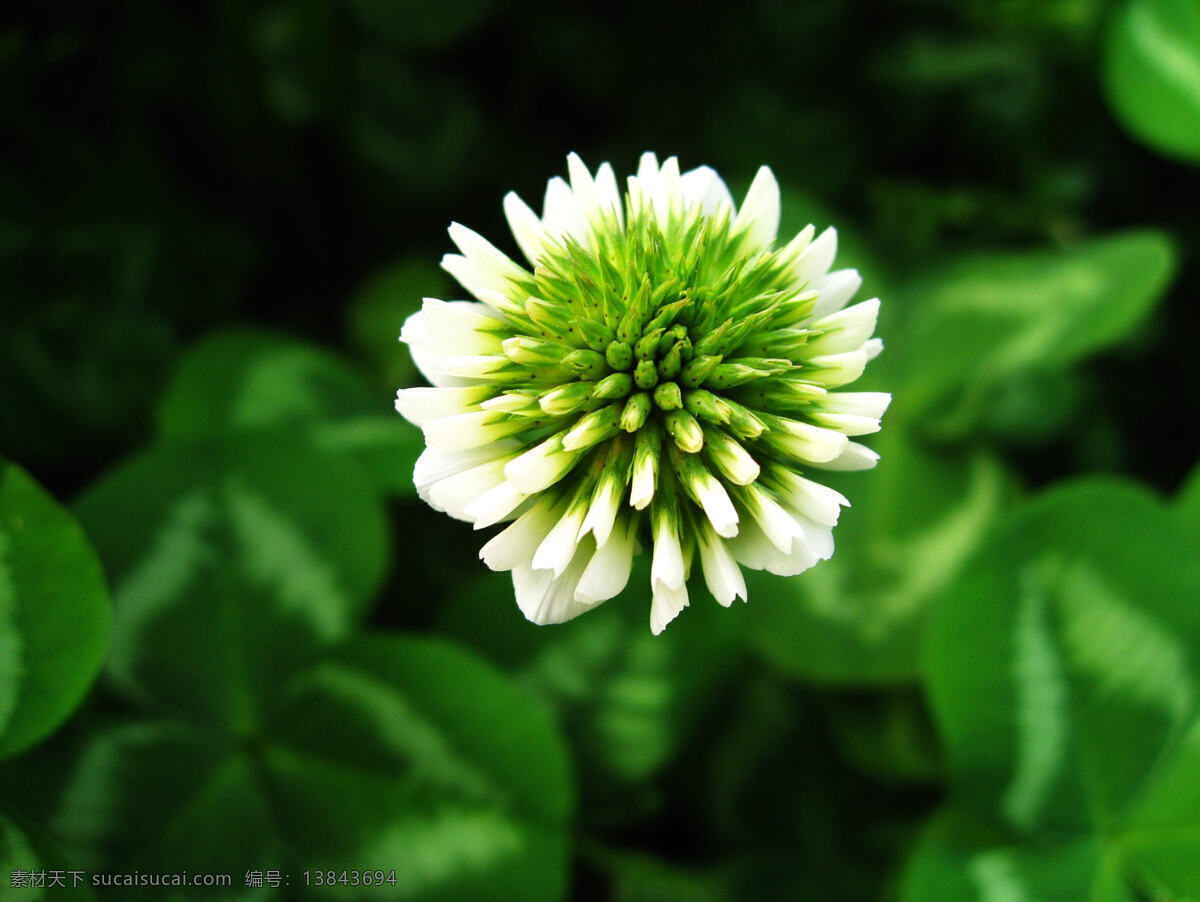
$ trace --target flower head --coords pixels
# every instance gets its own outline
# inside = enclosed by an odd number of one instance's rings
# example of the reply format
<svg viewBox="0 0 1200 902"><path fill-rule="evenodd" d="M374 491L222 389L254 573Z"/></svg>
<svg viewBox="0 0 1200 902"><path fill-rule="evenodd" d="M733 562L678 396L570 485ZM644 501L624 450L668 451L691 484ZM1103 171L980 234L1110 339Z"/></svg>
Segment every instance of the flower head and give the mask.
<svg viewBox="0 0 1200 902"><path fill-rule="evenodd" d="M424 430L427 446L414 471L416 488L427 503L480 529L509 521L479 552L489 568L512 571L517 603L535 623L564 622L615 596L626 585L638 547L651 547L651 629L658 634L688 603L686 579L697 560L711 593L725 606L747 595L741 566L792 576L833 554L832 531L846 498L804 475L811 469L867 469L877 455L849 438L877 431L889 394L834 391L856 379L883 345L872 337L879 301L847 305L862 281L855 270L830 271L837 245L833 228L815 237L812 225L778 247L779 189L769 168L760 168L739 210L718 173L705 166L681 174L676 160L644 154L623 198L607 162L593 175L574 153L568 159L570 180L550 179L541 218L512 192L503 200L507 219L529 266L520 265L475 232L455 223L449 233L459 250L441 263L477 301L426 300L400 335L433 387L400 390L396 409Z"/></svg>

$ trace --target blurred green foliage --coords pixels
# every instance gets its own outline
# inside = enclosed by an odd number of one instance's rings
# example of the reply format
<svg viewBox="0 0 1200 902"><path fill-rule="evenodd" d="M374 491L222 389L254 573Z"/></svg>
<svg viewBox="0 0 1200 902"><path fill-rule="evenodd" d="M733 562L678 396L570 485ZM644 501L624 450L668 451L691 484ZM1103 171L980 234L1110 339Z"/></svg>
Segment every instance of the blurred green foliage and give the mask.
<svg viewBox="0 0 1200 902"><path fill-rule="evenodd" d="M1195 0L762 0L710 9L621 1L586 10L547 2L294 0L173 6L128 0L107 8L54 1L13 11L0 28L0 279L0 454L0 554L0 898L89 899L92 891L11 887L12 869L229 872L228 890L137 891L140 898L769 900L1138 902L1200 899L1200 396L1193 310L1200 278L1200 4ZM423 437L391 412L394 389L421 381L396 336L422 297L459 294L437 265L450 219L471 224L509 250L499 200L510 187L534 202L569 149L627 172L644 149L718 167L738 194L763 162L784 184L783 231L837 225L840 263L863 270L863 298L879 294L885 351L861 387L893 392L874 471L830 478L848 498L833 559L794 579L752 576L749 604L723 610L696 584L691 608L658 639L647 631L645 580L577 622L539 629L520 618L507 579L476 560L484 537L419 503L410 480ZM319 868L394 869L395 885L306 888L302 872ZM287 887L245 888L245 871L285 871Z"/></svg>

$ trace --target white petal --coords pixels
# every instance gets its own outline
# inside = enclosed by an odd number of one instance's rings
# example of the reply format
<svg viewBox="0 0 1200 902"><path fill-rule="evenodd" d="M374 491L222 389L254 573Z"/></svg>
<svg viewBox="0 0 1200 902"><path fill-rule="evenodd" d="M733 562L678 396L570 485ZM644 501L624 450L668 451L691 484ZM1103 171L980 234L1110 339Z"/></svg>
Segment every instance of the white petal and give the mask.
<svg viewBox="0 0 1200 902"><path fill-rule="evenodd" d="M659 168L657 157L651 152L646 152L640 157L637 174L628 178L628 193L635 209L642 209L651 208L658 189L659 175Z"/></svg>
<svg viewBox="0 0 1200 902"><path fill-rule="evenodd" d="M882 339L878 338L873 338L865 342L862 348L868 360L874 360L884 349L884 345Z"/></svg>
<svg viewBox="0 0 1200 902"><path fill-rule="evenodd" d="M792 550L794 541L798 538L803 538L803 531L798 522L776 501L756 486L749 486L744 496L749 511L770 541L782 552L786 554Z"/></svg>
<svg viewBox="0 0 1200 902"><path fill-rule="evenodd" d="M664 163L660 169L653 193L653 200L656 216L661 228L666 229L670 221L672 213L682 208L683 194L677 157L670 157Z"/></svg>
<svg viewBox="0 0 1200 902"><path fill-rule="evenodd" d="M868 417L881 418L890 404L893 395L883 392L830 392L819 403L819 409L831 413L850 414Z"/></svg>
<svg viewBox="0 0 1200 902"><path fill-rule="evenodd" d="M813 466L821 469L833 471L854 471L872 469L877 463L880 457L877 453L863 445L853 442L848 442L845 448L837 458L824 462L813 462Z"/></svg>
<svg viewBox="0 0 1200 902"><path fill-rule="evenodd" d="M728 493L716 478L710 477L700 481L696 488L700 503L713 528L719 536L728 538L737 534L739 519Z"/></svg>
<svg viewBox="0 0 1200 902"><path fill-rule="evenodd" d="M528 278L529 274L526 270L517 264L485 238L462 224L455 222L448 229L451 239L467 259L491 280L496 281L495 290L504 291L508 286L508 280Z"/></svg>
<svg viewBox="0 0 1200 902"><path fill-rule="evenodd" d="M504 482L503 469L506 459L498 458L431 484L422 497L436 510L442 511L457 519L470 520L465 514L466 507L481 495Z"/></svg>
<svg viewBox="0 0 1200 902"><path fill-rule="evenodd" d="M797 539L787 553L778 550L755 521L745 521L738 536L728 542L736 560L745 566L783 576L795 575L813 566L818 560L817 555L810 549L805 541Z"/></svg>
<svg viewBox="0 0 1200 902"><path fill-rule="evenodd" d="M639 159L639 163L637 173L637 177L644 187L650 188L657 179L659 171L659 167L656 155L652 152L647 151L643 153Z"/></svg>
<svg viewBox="0 0 1200 902"><path fill-rule="evenodd" d="M710 591L718 602L727 607L739 596L745 601L748 597L744 577L725 542L709 530L701 529L699 537L699 547L703 574Z"/></svg>
<svg viewBox="0 0 1200 902"><path fill-rule="evenodd" d="M594 605L575 602L574 595L579 579L591 555L590 548L581 547L565 572L557 579L550 570L535 570L527 565L521 565L513 569L513 584L518 605L528 619L538 624L559 623L569 620L591 609Z"/></svg>
<svg viewBox="0 0 1200 902"><path fill-rule="evenodd" d="M530 496L521 492L509 482L505 481L479 496L464 509L464 518L474 523L474 528L478 530L494 525L512 515Z"/></svg>
<svg viewBox="0 0 1200 902"><path fill-rule="evenodd" d="M655 468L653 460L649 458L645 458L636 465L632 476L630 496L630 505L636 509L643 510L648 506L653 498L655 490Z"/></svg>
<svg viewBox="0 0 1200 902"><path fill-rule="evenodd" d="M795 262L811 243L815 232L815 225L809 224L802 229L795 237L791 239L781 252L781 257L785 260L791 260L793 267Z"/></svg>
<svg viewBox="0 0 1200 902"><path fill-rule="evenodd" d="M793 268L794 276L798 284L806 285L827 274L836 256L837 248L837 234L835 228L829 227L809 245L797 259Z"/></svg>
<svg viewBox="0 0 1200 902"><path fill-rule="evenodd" d="M450 274L469 292L481 301L503 312L519 312L521 306L509 295L512 290L512 285L498 283L477 265L464 256L457 254L445 254L441 261L441 267Z"/></svg>
<svg viewBox="0 0 1200 902"><path fill-rule="evenodd" d="M745 233L752 247L757 248L765 247L775 240L780 220L780 192L778 184L770 168L763 165L758 171L734 222L734 231Z"/></svg>
<svg viewBox="0 0 1200 902"><path fill-rule="evenodd" d="M420 311L409 316L401 328L400 340L408 344L411 355L419 370L432 385L442 387L464 386L470 384L468 380L446 374L442 370L440 364L443 354L429 332Z"/></svg>
<svg viewBox="0 0 1200 902"><path fill-rule="evenodd" d="M466 355L444 357L438 362L442 373L462 378L475 380L484 379L507 368L511 362L508 358L502 355Z"/></svg>
<svg viewBox="0 0 1200 902"><path fill-rule="evenodd" d="M503 207L509 226L520 249L530 263L535 265L551 243L549 236L539 217L516 193L511 191L503 198Z"/></svg>
<svg viewBox="0 0 1200 902"><path fill-rule="evenodd" d="M822 333L809 339L806 352L814 356L824 356L838 354L859 349L875 330L880 304L879 299L872 299L852 306L812 322L810 327Z"/></svg>
<svg viewBox="0 0 1200 902"><path fill-rule="evenodd" d="M524 493L533 494L546 488L558 481L573 465L579 455L562 450L561 436L553 436L508 463L505 471L507 480Z"/></svg>
<svg viewBox="0 0 1200 902"><path fill-rule="evenodd" d="M734 202L729 189L716 171L709 166L701 166L681 175L681 183L685 201L688 206L699 206L703 213L710 216L725 210L732 216L734 212Z"/></svg>
<svg viewBox="0 0 1200 902"><path fill-rule="evenodd" d="M446 451L434 448L426 448L419 457L414 468L414 482L419 489L431 485L435 482L479 465L485 462L510 454L521 447L520 443L510 439L462 451Z"/></svg>
<svg viewBox="0 0 1200 902"><path fill-rule="evenodd" d="M575 600L582 603L595 604L616 596L626 586L631 571L636 532L636 524L633 517L627 517L625 522L618 527L609 542L595 552L583 573L575 591Z"/></svg>
<svg viewBox="0 0 1200 902"><path fill-rule="evenodd" d="M502 338L497 330L504 328L504 322L488 306L481 303L465 301L447 302L432 298L424 298L422 307L423 321L430 336L444 355L491 354L500 353Z"/></svg>
<svg viewBox="0 0 1200 902"><path fill-rule="evenodd" d="M804 541L808 548L816 555L819 560L828 560L834 554L834 544L832 527L801 517L797 519L801 524L804 534Z"/></svg>
<svg viewBox="0 0 1200 902"><path fill-rule="evenodd" d="M851 414L830 413L822 411L814 411L811 415L811 419L817 424L840 432L848 436L861 436L876 433L881 429L880 418Z"/></svg>
<svg viewBox="0 0 1200 902"><path fill-rule="evenodd" d="M671 588L676 588L682 585L685 579L683 555L678 536L666 516L660 516L655 529L651 576L653 582L663 584Z"/></svg>
<svg viewBox="0 0 1200 902"><path fill-rule="evenodd" d="M529 566L534 554L558 519L558 511L554 505L546 501L541 501L482 546L479 556L491 570L510 570L521 565Z"/></svg>
<svg viewBox="0 0 1200 902"><path fill-rule="evenodd" d="M841 454L847 442L846 436L833 430L796 421L779 419L769 434L769 441L793 456L809 462L820 462L832 460Z"/></svg>
<svg viewBox="0 0 1200 902"><path fill-rule="evenodd" d="M781 501L785 506L799 515L818 524L831 527L837 524L842 507L849 507L849 501L840 493L828 487L799 475L788 469L782 467L772 470L772 481L777 483Z"/></svg>
<svg viewBox="0 0 1200 902"><path fill-rule="evenodd" d="M556 577L561 575L575 555L579 542L580 528L587 509L581 504L575 504L566 509L558 521L546 536L536 551L532 561L534 569L551 569Z"/></svg>
<svg viewBox="0 0 1200 902"><path fill-rule="evenodd" d="M577 153L572 152L567 156L570 185L583 216L589 220L593 219L598 210L596 189L595 182L590 172Z"/></svg>
<svg viewBox="0 0 1200 902"><path fill-rule="evenodd" d="M614 479L602 479L595 492L580 532L581 537L589 532L593 534L598 547L602 547L607 543L617 516L623 493L621 484Z"/></svg>
<svg viewBox="0 0 1200 902"><path fill-rule="evenodd" d="M650 616L650 622L651 630L654 635L660 635L666 627L689 603L687 589L685 584L681 584L677 587L672 587L660 582L655 581L653 585L653 595Z"/></svg>
<svg viewBox="0 0 1200 902"><path fill-rule="evenodd" d="M851 383L861 376L870 357L868 346L872 343L868 341L858 349L837 354L815 356L809 359L808 364L813 368L804 376L810 380L822 383L828 388L835 388Z"/></svg>
<svg viewBox="0 0 1200 902"><path fill-rule="evenodd" d="M543 224L548 234L556 240L566 235L570 235L586 247L587 241L587 223L577 198L567 183L560 177L554 177L548 181L543 210Z"/></svg>
<svg viewBox="0 0 1200 902"><path fill-rule="evenodd" d="M817 318L829 315L843 308L862 285L862 277L856 269L842 269L827 274L816 279L813 286L818 291L818 298L814 306L811 316Z"/></svg>
<svg viewBox="0 0 1200 902"><path fill-rule="evenodd" d="M463 412L485 400L495 389L488 385L461 387L418 387L398 390L395 404L396 410L410 422L417 426L422 426L430 420L455 415Z"/></svg>
<svg viewBox="0 0 1200 902"><path fill-rule="evenodd" d="M614 213L619 223L623 228L624 223L623 208L621 196L612 166L606 162L598 169L595 180L597 203L599 210Z"/></svg>
<svg viewBox="0 0 1200 902"><path fill-rule="evenodd" d="M528 427L518 418L508 419L505 414L491 411L478 410L430 421L422 427L428 447L446 451L461 451L480 447L509 436Z"/></svg>

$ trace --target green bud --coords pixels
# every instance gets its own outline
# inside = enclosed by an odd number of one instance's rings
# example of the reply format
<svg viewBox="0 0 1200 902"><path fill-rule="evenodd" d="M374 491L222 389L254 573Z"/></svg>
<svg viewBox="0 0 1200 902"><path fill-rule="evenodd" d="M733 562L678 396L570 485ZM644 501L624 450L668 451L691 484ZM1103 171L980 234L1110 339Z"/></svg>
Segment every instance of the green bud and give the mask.
<svg viewBox="0 0 1200 902"><path fill-rule="evenodd" d="M702 389L689 390L684 397L684 405L687 410L699 419L717 425L725 425L729 423L731 414L730 404L724 399Z"/></svg>
<svg viewBox="0 0 1200 902"><path fill-rule="evenodd" d="M509 391L479 404L482 409L502 412L519 416L540 416L543 412L539 404L539 400L535 394L524 391Z"/></svg>
<svg viewBox="0 0 1200 902"><path fill-rule="evenodd" d="M659 429L654 423L637 431L631 473L630 504L640 511L648 506L653 498L657 487L659 459L661 453L662 439Z"/></svg>
<svg viewBox="0 0 1200 902"><path fill-rule="evenodd" d="M638 393L628 399L621 414L620 423L621 428L630 433L637 432L645 423L652 408L650 396L645 393Z"/></svg>
<svg viewBox="0 0 1200 902"><path fill-rule="evenodd" d="M561 344L528 336L513 336L504 340L502 345L505 356L512 362L527 366L554 366L559 364L569 350Z"/></svg>
<svg viewBox="0 0 1200 902"><path fill-rule="evenodd" d="M700 426L696 419L686 410L679 409L671 412L665 417L665 425L680 450L690 454L698 453L704 446L704 437Z"/></svg>
<svg viewBox="0 0 1200 902"><path fill-rule="evenodd" d="M621 341L613 341L608 346L605 353L607 363L616 371L626 371L631 368L633 359L633 350L628 343Z"/></svg>
<svg viewBox="0 0 1200 902"><path fill-rule="evenodd" d="M641 338L637 342L634 347L634 354L638 360L651 360L657 356L658 348L658 343L662 335L662 329L656 329L647 333Z"/></svg>
<svg viewBox="0 0 1200 902"><path fill-rule="evenodd" d="M653 395L655 404L664 411L679 410L683 405L682 395L678 385L673 382L660 383L655 389Z"/></svg>
<svg viewBox="0 0 1200 902"><path fill-rule="evenodd" d="M585 450L616 434L619 428L621 405L613 404L584 415L577 422L563 437L562 442L563 448L567 451L575 452Z"/></svg>
<svg viewBox="0 0 1200 902"><path fill-rule="evenodd" d="M721 325L705 334L695 345L695 352L698 356L723 354L728 349L726 345L727 336L733 325L733 320L727 320Z"/></svg>
<svg viewBox="0 0 1200 902"><path fill-rule="evenodd" d="M705 386L714 389L723 390L786 372L794 367L790 360L767 358L755 358L745 357L725 362L717 365L705 381Z"/></svg>
<svg viewBox="0 0 1200 902"><path fill-rule="evenodd" d="M631 393L633 386L633 378L627 373L619 372L610 374L596 383L592 398L604 400L625 398Z"/></svg>
<svg viewBox="0 0 1200 902"><path fill-rule="evenodd" d="M647 272L643 277L640 286L629 300L629 306L622 318L617 331L617 339L630 345L642 334L644 322L648 314L650 297L652 292L652 285L650 276Z"/></svg>
<svg viewBox="0 0 1200 902"><path fill-rule="evenodd" d="M657 368L653 361L643 359L637 365L634 376L635 382L640 389L651 389L658 383L658 373Z"/></svg>
<svg viewBox="0 0 1200 902"><path fill-rule="evenodd" d="M580 318L572 322L572 328L582 337L584 341L593 351L602 352L615 338L615 332L604 323L588 319Z"/></svg>
<svg viewBox="0 0 1200 902"><path fill-rule="evenodd" d="M795 295L781 302L772 321L773 325L778 328L790 327L810 316L819 296L818 291L810 290Z"/></svg>
<svg viewBox="0 0 1200 902"><path fill-rule="evenodd" d="M705 445L705 453L718 470L731 482L736 485L749 485L757 479L760 473L760 466L737 441L721 430L704 427Z"/></svg>
<svg viewBox="0 0 1200 902"><path fill-rule="evenodd" d="M723 403L729 408L729 425L732 432L740 438L756 438L768 430L765 422L751 411L738 403L727 399L722 399Z"/></svg>
<svg viewBox="0 0 1200 902"><path fill-rule="evenodd" d="M758 335L743 347L748 353L767 358L796 358L802 355L810 335L814 334L812 330L800 329L775 329Z"/></svg>
<svg viewBox="0 0 1200 902"><path fill-rule="evenodd" d="M583 381L576 381L553 389L542 395L539 400L540 409L547 414L557 416L571 413L583 407L592 396L594 388L594 383Z"/></svg>
<svg viewBox="0 0 1200 902"><path fill-rule="evenodd" d="M592 350L580 349L570 353L560 361L563 366L587 378L594 379L602 378L609 370L602 354Z"/></svg>
<svg viewBox="0 0 1200 902"><path fill-rule="evenodd" d="M676 301L661 307L647 325L644 331L652 331L659 328L666 329L672 325L677 317L684 311L691 302L686 298L682 298Z"/></svg>
<svg viewBox="0 0 1200 902"><path fill-rule="evenodd" d="M658 362L658 371L661 378L666 379L673 379L678 376L682 368L682 342L676 342L662 359Z"/></svg>
<svg viewBox="0 0 1200 902"><path fill-rule="evenodd" d="M688 338L688 334L686 328L681 325L676 325L665 332L659 340L658 345L658 356L665 355L678 342Z"/></svg>
<svg viewBox="0 0 1200 902"><path fill-rule="evenodd" d="M571 317L562 307L537 297L531 296L525 300L525 310L530 319L541 328L560 336L567 334L571 324Z"/></svg>
<svg viewBox="0 0 1200 902"><path fill-rule="evenodd" d="M741 397L746 401L766 409L776 408L782 410L796 411L806 409L829 394L824 386L792 378L767 380L743 390Z"/></svg>
<svg viewBox="0 0 1200 902"><path fill-rule="evenodd" d="M696 357L682 367L680 380L685 388L696 388L703 384L713 370L721 361L721 356L704 355Z"/></svg>

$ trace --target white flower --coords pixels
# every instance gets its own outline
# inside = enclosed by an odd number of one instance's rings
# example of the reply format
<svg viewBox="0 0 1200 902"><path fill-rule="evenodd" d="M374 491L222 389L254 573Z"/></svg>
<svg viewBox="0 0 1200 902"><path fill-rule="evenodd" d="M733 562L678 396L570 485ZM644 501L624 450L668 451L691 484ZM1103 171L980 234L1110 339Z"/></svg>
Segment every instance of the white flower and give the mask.
<svg viewBox="0 0 1200 902"><path fill-rule="evenodd" d="M456 223L449 230L458 252L442 262L476 301L427 300L400 335L432 387L400 390L397 411L424 430L427 446L413 474L420 496L432 506L483 528L512 521L483 546L480 556L491 569L511 571L518 605L531 621L546 623L568 620L617 595L626 586L639 545L651 548L650 623L656 635L689 604L687 579L696 560L711 593L723 606L748 596L741 566L792 576L833 554L832 530L847 499L803 474L813 469L851 470L871 468L878 455L849 438L875 432L891 397L884 393L834 391L856 379L883 347L873 335L879 300L847 306L862 282L856 270L831 270L838 243L833 228L817 235L811 225L779 247L780 191L769 168L760 168L739 210L718 173L705 166L681 174L677 161L644 154L623 195L607 162L593 175L574 153L568 159L569 180L550 179L541 217L512 192L504 200L504 211L527 264L518 263L478 234Z"/></svg>

